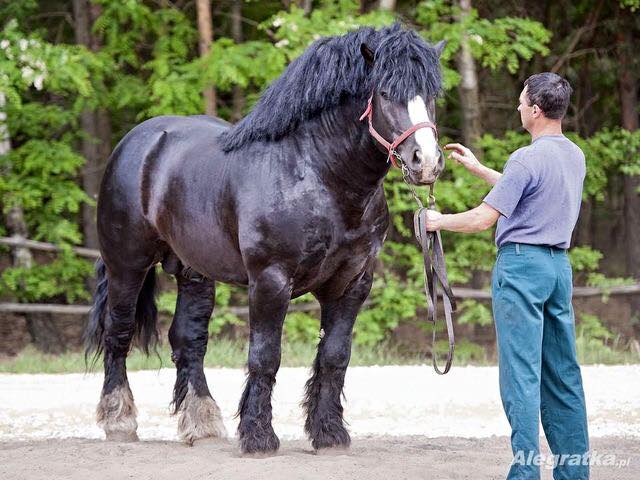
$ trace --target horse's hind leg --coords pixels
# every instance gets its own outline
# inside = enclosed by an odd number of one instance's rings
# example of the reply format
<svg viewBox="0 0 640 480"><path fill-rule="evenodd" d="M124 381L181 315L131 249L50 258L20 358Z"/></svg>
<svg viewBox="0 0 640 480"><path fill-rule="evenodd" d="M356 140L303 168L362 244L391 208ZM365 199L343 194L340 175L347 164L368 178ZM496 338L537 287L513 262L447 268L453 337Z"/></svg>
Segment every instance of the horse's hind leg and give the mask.
<svg viewBox="0 0 640 480"><path fill-rule="evenodd" d="M169 339L173 350L172 357L177 369L177 375L174 391L174 414L179 412L178 435L190 446L196 440L208 437L226 437L227 433L222 418L220 410L209 391L203 369L203 363L208 341L208 324L214 306L215 292L215 282L203 278L201 282L188 279L177 272L178 294L175 315L169 333Z"/></svg>
<svg viewBox="0 0 640 480"><path fill-rule="evenodd" d="M136 327L136 321L135 316L139 293L147 275L147 270L136 272L110 272L108 287L108 310L104 325L104 367L105 373L103 387L96 414L98 425L104 429L107 440L126 441L134 441L138 439L137 434L136 409L126 374L126 359Z"/></svg>
<svg viewBox="0 0 640 480"><path fill-rule="evenodd" d="M372 283L372 276L370 272L366 272L363 277L353 284L343 296L336 300L324 300L320 297L321 309L321 327L324 333L319 343L312 376L306 383L303 406L307 415L305 431L310 438L314 449L333 447L347 448L350 444L350 436L344 425L343 410L340 397L342 392L346 370L350 359L352 331L357 314L369 293Z"/></svg>

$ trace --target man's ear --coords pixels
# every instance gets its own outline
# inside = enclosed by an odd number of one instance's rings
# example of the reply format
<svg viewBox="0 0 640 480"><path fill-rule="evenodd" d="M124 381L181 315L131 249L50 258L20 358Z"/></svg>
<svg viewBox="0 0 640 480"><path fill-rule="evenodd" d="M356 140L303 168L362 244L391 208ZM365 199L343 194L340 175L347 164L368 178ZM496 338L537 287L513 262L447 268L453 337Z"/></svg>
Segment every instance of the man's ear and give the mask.
<svg viewBox="0 0 640 480"><path fill-rule="evenodd" d="M446 46L447 42L447 40L441 40L441 41L437 43L434 47L439 58L441 56L443 51Z"/></svg>
<svg viewBox="0 0 640 480"><path fill-rule="evenodd" d="M360 50L363 57L367 65L371 67L374 63L374 53L365 43L361 43Z"/></svg>

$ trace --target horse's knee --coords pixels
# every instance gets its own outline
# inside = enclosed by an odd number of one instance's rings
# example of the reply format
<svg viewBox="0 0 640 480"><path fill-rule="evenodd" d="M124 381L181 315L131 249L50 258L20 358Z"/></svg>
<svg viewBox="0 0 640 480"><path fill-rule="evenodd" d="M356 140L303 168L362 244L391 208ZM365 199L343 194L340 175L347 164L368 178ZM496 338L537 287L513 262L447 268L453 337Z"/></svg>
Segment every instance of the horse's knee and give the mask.
<svg viewBox="0 0 640 480"><path fill-rule="evenodd" d="M169 330L169 341L172 348L172 360L178 366L192 362L201 362L205 356L208 340L208 330L206 324L202 326L192 325L181 325L175 319Z"/></svg>
<svg viewBox="0 0 640 480"><path fill-rule="evenodd" d="M251 279L249 293L251 302L259 302L264 306L272 305L276 308L281 305L289 302L291 294L291 281L287 274L279 266L271 266L264 269Z"/></svg>
<svg viewBox="0 0 640 480"><path fill-rule="evenodd" d="M350 358L351 353L350 348L350 341L348 342L341 339L335 341L330 340L324 344L320 360L320 365L322 368L345 369L347 368Z"/></svg>
<svg viewBox="0 0 640 480"><path fill-rule="evenodd" d="M279 339L274 338L268 339L260 338L251 342L248 359L248 369L249 373L271 376L275 376L279 368L281 350Z"/></svg>
<svg viewBox="0 0 640 480"><path fill-rule="evenodd" d="M370 292L372 287L373 281L373 275L369 271L365 271L363 275L351 287L349 292L349 296L359 302L364 303Z"/></svg>

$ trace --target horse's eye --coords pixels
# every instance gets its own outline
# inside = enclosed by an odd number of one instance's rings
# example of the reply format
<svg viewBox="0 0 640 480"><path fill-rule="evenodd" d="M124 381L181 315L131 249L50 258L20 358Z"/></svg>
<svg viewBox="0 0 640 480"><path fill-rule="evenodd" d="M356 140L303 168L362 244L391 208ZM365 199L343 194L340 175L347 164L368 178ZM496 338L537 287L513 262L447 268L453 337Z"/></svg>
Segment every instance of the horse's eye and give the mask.
<svg viewBox="0 0 640 480"><path fill-rule="evenodd" d="M380 91L380 95L383 99L388 100L389 98L388 92L384 91Z"/></svg>

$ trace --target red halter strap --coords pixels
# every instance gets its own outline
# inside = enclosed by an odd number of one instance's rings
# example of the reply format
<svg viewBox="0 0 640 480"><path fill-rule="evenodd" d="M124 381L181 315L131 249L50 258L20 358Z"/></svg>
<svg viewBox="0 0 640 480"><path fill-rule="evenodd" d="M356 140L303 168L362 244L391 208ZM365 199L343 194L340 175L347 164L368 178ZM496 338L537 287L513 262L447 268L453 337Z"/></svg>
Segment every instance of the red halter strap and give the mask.
<svg viewBox="0 0 640 480"><path fill-rule="evenodd" d="M375 130L372 124L372 100L373 96L369 96L366 109L359 119L361 121L368 118L369 132L388 152L388 160L397 168L401 168L401 165L397 163L398 159L401 163L402 160L396 149L400 144L419 129L424 128L431 128L438 139L437 126L431 122L421 122L414 125L405 131L391 143L390 143Z"/></svg>

